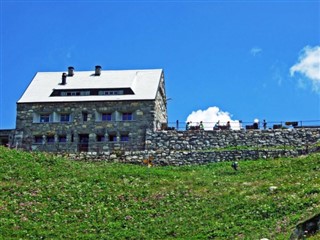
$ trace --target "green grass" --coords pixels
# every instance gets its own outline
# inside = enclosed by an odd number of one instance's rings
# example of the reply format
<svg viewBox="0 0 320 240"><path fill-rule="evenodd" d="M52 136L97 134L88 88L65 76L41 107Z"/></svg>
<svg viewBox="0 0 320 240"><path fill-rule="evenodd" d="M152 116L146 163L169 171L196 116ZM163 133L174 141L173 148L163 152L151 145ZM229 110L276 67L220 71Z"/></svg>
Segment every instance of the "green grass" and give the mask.
<svg viewBox="0 0 320 240"><path fill-rule="evenodd" d="M47 154L21 152L0 147L0 239L164 239L260 239L264 237L271 239L287 239L298 222L320 212L320 154L314 154L306 157L251 161L241 161L239 172L234 172L228 162L201 166L169 167L158 167L148 168L144 166L99 162L93 163L70 161ZM278 186L277 192L270 192L269 186Z"/></svg>

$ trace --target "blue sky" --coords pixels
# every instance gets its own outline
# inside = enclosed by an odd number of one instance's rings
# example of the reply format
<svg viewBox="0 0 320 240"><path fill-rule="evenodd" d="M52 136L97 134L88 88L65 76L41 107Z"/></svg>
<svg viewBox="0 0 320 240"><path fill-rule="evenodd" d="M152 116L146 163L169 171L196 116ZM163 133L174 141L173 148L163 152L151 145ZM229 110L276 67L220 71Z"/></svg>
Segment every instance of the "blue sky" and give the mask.
<svg viewBox="0 0 320 240"><path fill-rule="evenodd" d="M226 116L230 119L250 122L256 119L269 121L320 120L320 1L274 1L227 1L62 1L11 1L1 0L1 35L0 128L15 128L16 103L36 73L43 71L66 71L68 66L72 66L79 71L93 70L95 65L101 65L103 70L164 68L168 101L169 122L192 120L214 121L220 116Z"/></svg>

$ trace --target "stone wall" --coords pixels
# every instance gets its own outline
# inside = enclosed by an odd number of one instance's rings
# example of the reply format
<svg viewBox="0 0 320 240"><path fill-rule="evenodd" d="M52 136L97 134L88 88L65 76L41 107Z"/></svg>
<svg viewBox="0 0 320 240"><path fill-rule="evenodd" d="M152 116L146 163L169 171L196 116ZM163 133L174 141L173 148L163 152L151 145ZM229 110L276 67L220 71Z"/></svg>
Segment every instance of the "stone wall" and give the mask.
<svg viewBox="0 0 320 240"><path fill-rule="evenodd" d="M120 147L112 152L97 152L74 154L68 156L71 158L77 160L104 161L143 164L144 160L152 159L152 163L156 165L173 165L178 166L183 165L204 164L216 162L231 161L266 159L284 157L295 157L315 151L320 151L320 128L316 129L271 130L233 131L151 131L147 131L146 136L146 149L143 151L125 151Z"/></svg>
<svg viewBox="0 0 320 240"><path fill-rule="evenodd" d="M238 130L198 131L147 131L146 136L146 142L149 150L157 150L161 149L166 150L210 150L233 147L255 147L260 148L269 147L281 147L282 149L287 147L302 148L319 141L320 137L320 128L301 128L297 129L257 130Z"/></svg>
<svg viewBox="0 0 320 240"><path fill-rule="evenodd" d="M110 102L90 102L50 103L17 104L17 115L15 139L20 148L47 151L60 151L77 152L81 142L81 136L86 135L88 139L88 151L94 151L101 147L100 151L108 151L108 144L100 144L109 142L109 136L115 136L118 142L122 135L127 136L130 143L145 144L145 137L146 129L156 129L159 120L155 118L155 101L132 101ZM98 117L103 113L112 113L112 121L103 121ZM40 122L36 120L42 114L50 114L50 122ZM123 121L120 115L124 113L132 113L133 120ZM60 114L70 114L70 121L66 122L61 122L59 118ZM66 142L59 142L60 135L66 138ZM34 138L43 138L43 141L36 142ZM84 112L87 116L84 122L83 116ZM102 141L97 140L97 136L101 136Z"/></svg>
<svg viewBox="0 0 320 240"><path fill-rule="evenodd" d="M211 163L230 161L252 160L263 159L272 159L282 157L295 157L312 152L301 149L298 150L237 150L215 151L207 152L173 151L132 151L122 151L120 150L116 152L99 152L101 153L94 152L70 154L64 155L73 160L99 161L116 162L136 164L143 164L147 160L151 160L152 164L158 166L165 166L169 165L173 166L192 165L199 165Z"/></svg>

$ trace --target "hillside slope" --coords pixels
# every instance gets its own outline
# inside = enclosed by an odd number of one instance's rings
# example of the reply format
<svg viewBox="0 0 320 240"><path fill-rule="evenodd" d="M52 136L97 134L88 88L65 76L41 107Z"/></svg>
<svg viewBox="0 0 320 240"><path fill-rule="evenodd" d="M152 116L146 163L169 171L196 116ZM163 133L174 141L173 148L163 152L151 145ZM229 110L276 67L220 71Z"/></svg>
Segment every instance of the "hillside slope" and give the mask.
<svg viewBox="0 0 320 240"><path fill-rule="evenodd" d="M167 239L175 238L186 239L259 239L263 238L276 239L288 239L295 225L302 220L320 212L320 153L305 157L270 160L246 161L240 162L240 169L236 172L230 167L230 163L219 163L201 166L183 167L160 167L148 168L144 166L115 164L102 162L79 162L67 160L46 154L21 152L0 147L0 239L26 239L54 238L81 239ZM271 192L270 186L278 187Z"/></svg>

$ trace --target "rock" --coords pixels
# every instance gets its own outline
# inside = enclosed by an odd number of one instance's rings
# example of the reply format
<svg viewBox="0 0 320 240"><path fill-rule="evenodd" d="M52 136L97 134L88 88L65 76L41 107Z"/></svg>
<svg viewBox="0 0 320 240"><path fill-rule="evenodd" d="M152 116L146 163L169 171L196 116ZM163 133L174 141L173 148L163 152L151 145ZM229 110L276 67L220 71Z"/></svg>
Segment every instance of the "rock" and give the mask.
<svg viewBox="0 0 320 240"><path fill-rule="evenodd" d="M269 188L270 192L276 192L278 188L279 187L274 186L270 186Z"/></svg>

